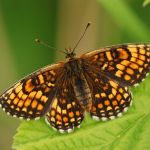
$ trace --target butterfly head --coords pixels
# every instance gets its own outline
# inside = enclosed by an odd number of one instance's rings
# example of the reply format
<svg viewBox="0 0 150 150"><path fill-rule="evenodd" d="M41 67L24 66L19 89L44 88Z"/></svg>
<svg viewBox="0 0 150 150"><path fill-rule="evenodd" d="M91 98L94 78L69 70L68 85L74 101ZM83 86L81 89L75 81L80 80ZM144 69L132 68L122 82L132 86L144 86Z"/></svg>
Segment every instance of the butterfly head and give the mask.
<svg viewBox="0 0 150 150"><path fill-rule="evenodd" d="M76 55L74 51L70 48L66 49L68 48L65 49L66 58L73 59L75 56Z"/></svg>

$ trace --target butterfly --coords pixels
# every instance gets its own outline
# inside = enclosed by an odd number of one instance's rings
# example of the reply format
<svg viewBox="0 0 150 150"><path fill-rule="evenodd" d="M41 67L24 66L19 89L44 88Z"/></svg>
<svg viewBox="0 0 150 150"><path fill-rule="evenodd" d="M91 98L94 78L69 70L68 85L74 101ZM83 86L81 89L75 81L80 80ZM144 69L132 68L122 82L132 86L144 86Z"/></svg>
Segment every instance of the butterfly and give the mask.
<svg viewBox="0 0 150 150"><path fill-rule="evenodd" d="M79 128L81 123L85 116L85 112L89 112L92 118L96 120L110 120L121 116L123 112L126 112L128 108L132 103L132 96L129 87L136 86L147 76L150 69L150 44L125 44L107 47L106 47L83 54L78 58L73 50L66 50L66 61L47 66L38 70L19 81L3 93L0 97L0 105L5 112L9 115L23 119L29 120L34 119L38 119L43 116L44 116L47 123L55 129L62 133L67 132L72 132L74 128Z"/></svg>

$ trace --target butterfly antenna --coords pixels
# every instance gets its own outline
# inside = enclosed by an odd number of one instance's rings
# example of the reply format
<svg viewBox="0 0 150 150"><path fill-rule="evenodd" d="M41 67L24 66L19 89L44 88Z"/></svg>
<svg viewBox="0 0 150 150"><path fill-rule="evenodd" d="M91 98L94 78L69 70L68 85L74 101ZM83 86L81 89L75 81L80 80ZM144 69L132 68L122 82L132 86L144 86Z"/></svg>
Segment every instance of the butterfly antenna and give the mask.
<svg viewBox="0 0 150 150"><path fill-rule="evenodd" d="M51 46L48 44L37 38L36 37L35 42L42 45L51 49L53 49L58 50L56 48Z"/></svg>
<svg viewBox="0 0 150 150"><path fill-rule="evenodd" d="M84 31L80 38L73 49L72 51L73 53L80 42L83 38L87 30L91 23L90 21L86 26Z"/></svg>

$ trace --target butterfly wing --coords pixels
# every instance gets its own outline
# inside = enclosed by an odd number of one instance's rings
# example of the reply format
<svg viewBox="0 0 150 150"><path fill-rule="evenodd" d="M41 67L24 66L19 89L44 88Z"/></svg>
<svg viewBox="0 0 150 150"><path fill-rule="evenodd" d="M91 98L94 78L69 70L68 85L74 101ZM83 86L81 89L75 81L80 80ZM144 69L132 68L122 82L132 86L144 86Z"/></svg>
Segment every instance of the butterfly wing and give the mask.
<svg viewBox="0 0 150 150"><path fill-rule="evenodd" d="M51 101L55 95L56 87L56 81L58 78L58 74L60 74L63 63L59 63L57 64L51 65L39 70L24 78L14 85L4 92L0 97L0 105L3 109L8 115L12 115L14 117L18 117L22 119L26 119L28 120L43 116L48 109L51 102Z"/></svg>
<svg viewBox="0 0 150 150"><path fill-rule="evenodd" d="M128 88L126 87L121 86L120 84L113 80L99 73L93 72L95 73L89 74L89 71L88 74L88 79L90 79L90 84L92 91L93 98L92 101L92 106L90 112L92 117L97 120L101 119L102 120L113 119L122 115L122 112L126 111L131 104L132 100L132 97L130 92Z"/></svg>
<svg viewBox="0 0 150 150"><path fill-rule="evenodd" d="M46 122L50 125L55 129L59 130L61 133L66 132L71 132L74 128L75 127L79 127L84 117L84 111L81 107L76 97L71 83L70 81L71 80L66 78L65 80L64 78L64 84L62 84L60 88L57 91L57 93L53 100L53 101L51 104L49 112L46 115ZM68 75L64 76L67 77L67 76Z"/></svg>
<svg viewBox="0 0 150 150"><path fill-rule="evenodd" d="M108 76L113 79L114 79L124 86L129 86L136 85L142 81L147 75L150 70L150 45L138 44L134 45L128 44L124 45L121 45L103 48L103 49L96 50L92 52L86 53L80 57L84 59L89 61L87 62L90 62L91 66L97 66L97 67L101 73L102 72L107 76Z"/></svg>

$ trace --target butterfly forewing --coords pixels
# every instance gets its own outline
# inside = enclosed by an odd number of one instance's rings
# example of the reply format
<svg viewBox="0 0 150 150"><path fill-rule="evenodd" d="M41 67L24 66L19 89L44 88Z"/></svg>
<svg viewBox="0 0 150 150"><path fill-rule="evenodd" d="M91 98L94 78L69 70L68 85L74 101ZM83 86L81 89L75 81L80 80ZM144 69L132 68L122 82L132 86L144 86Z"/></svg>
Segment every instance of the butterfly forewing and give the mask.
<svg viewBox="0 0 150 150"><path fill-rule="evenodd" d="M33 119L41 116L44 115L48 108L55 94L56 88L56 81L60 72L61 68L64 65L61 63L59 64L55 64L51 66L46 67L37 71L21 80L13 86L4 92L4 93L0 98L0 104L5 112L8 112L6 113L15 117L19 117L25 119Z"/></svg>
<svg viewBox="0 0 150 150"><path fill-rule="evenodd" d="M90 64L98 68L100 72L102 72L107 76L108 76L113 79L114 79L124 86L129 86L136 85L142 81L146 76L150 69L150 45L142 44L136 44L134 45L129 44L125 45L121 45L103 48L103 49L96 50L92 52L87 53L81 56L81 58L83 58L92 63Z"/></svg>

